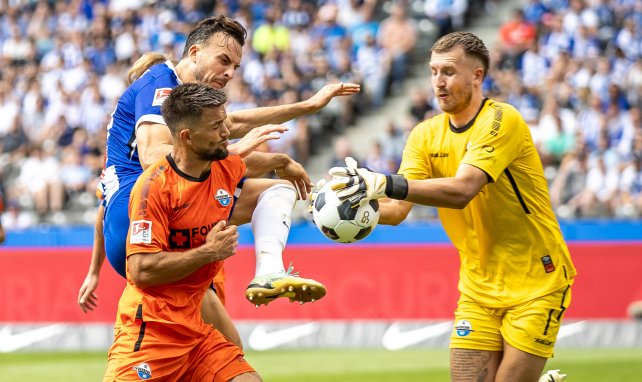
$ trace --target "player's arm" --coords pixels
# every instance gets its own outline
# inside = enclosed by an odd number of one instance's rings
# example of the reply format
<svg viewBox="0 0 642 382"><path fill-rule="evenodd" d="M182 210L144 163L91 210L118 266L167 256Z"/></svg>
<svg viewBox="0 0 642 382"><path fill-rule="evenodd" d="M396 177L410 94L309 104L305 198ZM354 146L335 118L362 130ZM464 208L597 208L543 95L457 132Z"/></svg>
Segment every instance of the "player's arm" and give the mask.
<svg viewBox="0 0 642 382"><path fill-rule="evenodd" d="M166 125L157 123L143 122L137 127L136 136L137 148L140 162L143 170L147 168L152 164L164 157L172 151L173 142L170 130Z"/></svg>
<svg viewBox="0 0 642 382"><path fill-rule="evenodd" d="M271 124L252 129L251 131L238 141L228 145L228 151L232 154L236 154L244 158L246 157L264 143L270 140L280 139L279 135L274 133L285 133L289 129L281 125ZM232 126L231 121L227 118L224 122L231 132Z"/></svg>
<svg viewBox="0 0 642 382"><path fill-rule="evenodd" d="M199 247L182 252L133 253L127 257L127 268L132 281L138 288L142 289L158 285L173 283L186 277L199 269L203 266L210 263L223 260L233 255L238 245L238 234L237 227L233 225L227 226L225 221L219 221L208 234L205 243Z"/></svg>
<svg viewBox="0 0 642 382"><path fill-rule="evenodd" d="M376 173L364 168L358 168L355 160L351 158L346 158L346 167L335 167L329 171L334 178L331 186L342 200L350 200L353 205L357 205L371 199L390 198L430 206L460 209L465 207L489 181L489 176L482 170L474 166L461 163L454 177L425 179L421 180L407 179L400 175L387 175Z"/></svg>
<svg viewBox="0 0 642 382"><path fill-rule="evenodd" d="M3 226L2 225L0 221L0 244L4 242L6 237L5 235L5 231Z"/></svg>
<svg viewBox="0 0 642 382"><path fill-rule="evenodd" d="M354 94L360 91L360 85L351 83L336 83L332 84L327 84L311 97L306 100L291 104L234 111L227 114L233 124L230 130L231 138L237 138L242 137L254 128L260 126L270 124L281 124L300 116L317 112L328 104L333 97L338 96L345 96Z"/></svg>
<svg viewBox="0 0 642 382"><path fill-rule="evenodd" d="M397 225L404 221L413 207L413 203L403 200L397 200L386 198L379 200L379 210L380 216L378 224L389 225Z"/></svg>
<svg viewBox="0 0 642 382"><path fill-rule="evenodd" d="M312 183L310 178L303 166L284 153L268 153L255 151L243 159L247 167L246 174L247 178L260 177L274 170L279 178L290 181L295 187L301 198L305 200L312 189Z"/></svg>
<svg viewBox="0 0 642 382"><path fill-rule="evenodd" d="M479 168L466 164L462 164L454 177L419 180L407 180L408 184L408 194L404 200L415 203L430 206L460 209L465 208L468 204L488 182L489 178L487 174Z"/></svg>
<svg viewBox="0 0 642 382"><path fill-rule="evenodd" d="M95 221L94 238L90 266L87 274L79 291L78 298L78 304L84 313L97 307L97 302L98 296L94 293L98 286L100 272L106 256L104 242L103 223L104 207L101 203L98 207Z"/></svg>

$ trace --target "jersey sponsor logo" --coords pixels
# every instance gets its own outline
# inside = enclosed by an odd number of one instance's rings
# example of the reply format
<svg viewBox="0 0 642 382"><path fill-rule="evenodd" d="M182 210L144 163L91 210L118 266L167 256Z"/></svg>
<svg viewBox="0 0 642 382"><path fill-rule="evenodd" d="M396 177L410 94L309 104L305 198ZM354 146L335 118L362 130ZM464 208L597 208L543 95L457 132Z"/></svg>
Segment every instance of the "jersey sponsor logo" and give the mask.
<svg viewBox="0 0 642 382"><path fill-rule="evenodd" d="M172 88L160 88L155 90L152 106L161 106L167 97L170 95Z"/></svg>
<svg viewBox="0 0 642 382"><path fill-rule="evenodd" d="M144 363L142 363L133 367L132 369L137 372L138 377L143 380L150 379L152 375L152 371L148 364Z"/></svg>
<svg viewBox="0 0 642 382"><path fill-rule="evenodd" d="M429 157L434 158L446 158L450 155L447 153L443 153L444 152L440 153L429 153Z"/></svg>
<svg viewBox="0 0 642 382"><path fill-rule="evenodd" d="M470 322L466 320L462 320L458 321L455 327L456 332L457 336L462 337L468 336L471 332L475 332L474 331Z"/></svg>
<svg viewBox="0 0 642 382"><path fill-rule="evenodd" d="M308 323L269 332L266 329L265 325L258 325L250 334L248 338L248 344L252 349L260 351L263 350L268 350L295 340L302 337L307 336L318 330L319 326L317 323Z"/></svg>
<svg viewBox="0 0 642 382"><path fill-rule="evenodd" d="M191 248L190 229L182 229L176 230L170 229L169 242L170 248L183 249Z"/></svg>
<svg viewBox="0 0 642 382"><path fill-rule="evenodd" d="M547 255L540 258L543 264L544 268L547 274L548 273L553 272L555 269L555 267L552 260L550 256Z"/></svg>
<svg viewBox="0 0 642 382"><path fill-rule="evenodd" d="M393 323L385 332L382 339L382 346L388 350L399 350L442 335L451 331L452 326L452 322L446 322L427 326L416 329L401 331L399 323Z"/></svg>
<svg viewBox="0 0 642 382"><path fill-rule="evenodd" d="M540 344L551 347L554 345L554 341L551 341L546 339L538 338L534 338L534 342Z"/></svg>
<svg viewBox="0 0 642 382"><path fill-rule="evenodd" d="M187 202L180 205L176 206L172 208L172 211L175 212L179 211L179 210L188 208L190 207L192 203L188 202Z"/></svg>
<svg viewBox="0 0 642 382"><path fill-rule="evenodd" d="M216 223L208 223L210 224L195 227L180 229L174 229L170 228L169 233L169 246L173 249L184 249L195 248L205 243L207 236Z"/></svg>
<svg viewBox="0 0 642 382"><path fill-rule="evenodd" d="M151 233L152 221L142 220L138 220L131 223L130 244L151 244Z"/></svg>
<svg viewBox="0 0 642 382"><path fill-rule="evenodd" d="M493 152L495 148L493 146L487 145L485 145L480 148L488 153L492 153Z"/></svg>
<svg viewBox="0 0 642 382"><path fill-rule="evenodd" d="M216 200L224 207L226 207L230 204L232 199L230 195L226 190L222 189L218 189L214 198Z"/></svg>

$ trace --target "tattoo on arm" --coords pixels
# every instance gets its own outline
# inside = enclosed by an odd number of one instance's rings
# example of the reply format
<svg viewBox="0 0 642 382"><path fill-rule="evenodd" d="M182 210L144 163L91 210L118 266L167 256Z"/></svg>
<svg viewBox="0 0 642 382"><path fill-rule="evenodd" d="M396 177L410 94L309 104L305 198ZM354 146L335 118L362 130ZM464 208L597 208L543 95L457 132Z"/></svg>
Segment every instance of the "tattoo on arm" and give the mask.
<svg viewBox="0 0 642 382"><path fill-rule="evenodd" d="M463 349L452 349L451 374L452 381L454 381L486 382L489 372L490 352L477 350Z"/></svg>

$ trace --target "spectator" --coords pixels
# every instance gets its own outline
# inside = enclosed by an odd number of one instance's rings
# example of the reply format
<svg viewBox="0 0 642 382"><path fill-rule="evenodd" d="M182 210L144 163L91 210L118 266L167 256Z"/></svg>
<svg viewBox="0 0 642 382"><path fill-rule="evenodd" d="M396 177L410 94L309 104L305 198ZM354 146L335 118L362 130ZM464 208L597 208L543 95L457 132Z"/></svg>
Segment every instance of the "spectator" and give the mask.
<svg viewBox="0 0 642 382"><path fill-rule="evenodd" d="M91 191L89 185L91 179L93 175L90 171L89 167L83 164L83 158L79 152L73 149L64 149L60 172L61 170L61 180L65 190L65 194L67 198L76 198L78 194L89 191Z"/></svg>
<svg viewBox="0 0 642 382"><path fill-rule="evenodd" d="M60 172L60 165L52 152L55 146L50 140L49 142L43 146L48 148L46 150L40 147L34 147L29 150L28 157L20 166L20 174L17 180L17 187L18 195L23 193L29 196L35 205L35 209L42 220L50 212L58 212L62 210L64 198L63 185L59 178Z"/></svg>
<svg viewBox="0 0 642 382"><path fill-rule="evenodd" d="M427 90L421 87L417 87L411 91L410 100L411 104L409 112L412 117L418 122L422 121L428 118L428 113L435 109L429 100Z"/></svg>
<svg viewBox="0 0 642 382"><path fill-rule="evenodd" d="M464 24L464 18L468 5L468 1L464 0L454 0L450 1L434 0L424 0L424 12L431 20L437 24L439 37L456 30L460 29Z"/></svg>
<svg viewBox="0 0 642 382"><path fill-rule="evenodd" d="M372 106L377 107L381 106L385 96L387 76L390 63L390 58L387 51L377 45L374 35L368 33L365 37L365 44L359 47L356 53L356 67L363 80L364 90Z"/></svg>
<svg viewBox="0 0 642 382"><path fill-rule="evenodd" d="M573 217L575 211L567 205L572 198L586 188L588 169L588 151L585 145L579 143L571 152L564 156L560 165L557 173L550 187L551 202L558 215L565 218Z"/></svg>
<svg viewBox="0 0 642 382"><path fill-rule="evenodd" d="M382 21L378 32L377 39L379 45L389 53L391 62L390 81L391 85L398 85L405 81L408 63L417 41L418 32L416 22L407 16L406 8L406 4L401 2L393 4L390 16Z"/></svg>
<svg viewBox="0 0 642 382"><path fill-rule="evenodd" d="M535 40L536 36L536 31L535 26L524 19L523 11L520 9L515 9L510 20L503 24L500 29L500 38L503 54L501 67L516 69L521 68L521 58L523 54L532 44Z"/></svg>
<svg viewBox="0 0 642 382"><path fill-rule="evenodd" d="M290 46L290 36L288 27L277 22L281 17L278 8L274 7L267 8L265 15L265 23L258 27L254 32L252 39L252 46L257 53L264 55L270 51L275 50L279 52L284 52L288 50Z"/></svg>
<svg viewBox="0 0 642 382"><path fill-rule="evenodd" d="M385 174L390 174L397 169L393 158L386 156L383 152L382 145L380 141L374 141L371 146L365 158L364 162L364 166L370 169L370 170Z"/></svg>

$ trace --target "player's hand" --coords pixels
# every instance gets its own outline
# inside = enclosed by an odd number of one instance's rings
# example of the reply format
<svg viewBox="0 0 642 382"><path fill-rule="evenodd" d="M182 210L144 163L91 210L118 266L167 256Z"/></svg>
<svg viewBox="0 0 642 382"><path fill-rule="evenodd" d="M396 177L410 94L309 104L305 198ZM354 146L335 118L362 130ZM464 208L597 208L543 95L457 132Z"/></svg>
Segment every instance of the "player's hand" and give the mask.
<svg viewBox="0 0 642 382"><path fill-rule="evenodd" d="M262 144L270 140L280 139L280 135L274 133L284 133L289 129L283 125L273 124L268 125L261 126L253 129L242 138L236 142L228 145L228 151L232 154L236 154L245 157L260 146Z"/></svg>
<svg viewBox="0 0 642 382"><path fill-rule="evenodd" d="M306 200L308 195L312 190L312 183L310 178L303 166L294 160L290 159L288 163L285 165L276 169L275 171L278 177L289 181L293 184L297 192L298 199L302 200Z"/></svg>
<svg viewBox="0 0 642 382"><path fill-rule="evenodd" d="M211 229L206 238L205 248L203 248L210 257L211 262L223 260L230 257L235 254L238 243L239 232L236 225L229 225L224 221L220 221Z"/></svg>
<svg viewBox="0 0 642 382"><path fill-rule="evenodd" d="M314 188L314 191L311 192L310 197L310 203L308 206L308 211L311 215L313 213L313 209L315 201L321 188L327 183L326 179L320 179L316 184Z"/></svg>
<svg viewBox="0 0 642 382"><path fill-rule="evenodd" d="M355 208L361 205L367 204L369 200L388 197L385 193L386 189L386 175L373 172L365 168L359 168L356 160L351 157L345 157L346 167L333 167L328 172L333 178L330 182L332 188L341 200L349 200L352 207Z"/></svg>
<svg viewBox="0 0 642 382"><path fill-rule="evenodd" d="M340 96L347 96L355 94L360 91L360 84L338 82L340 83L327 84L306 101L309 102L310 112L317 112L328 104L333 97Z"/></svg>
<svg viewBox="0 0 642 382"><path fill-rule="evenodd" d="M86 277L79 291L78 298L78 303L84 314L88 311L93 311L93 309L97 307L97 303L98 297L95 293L98 285L99 277L98 275L89 273Z"/></svg>

